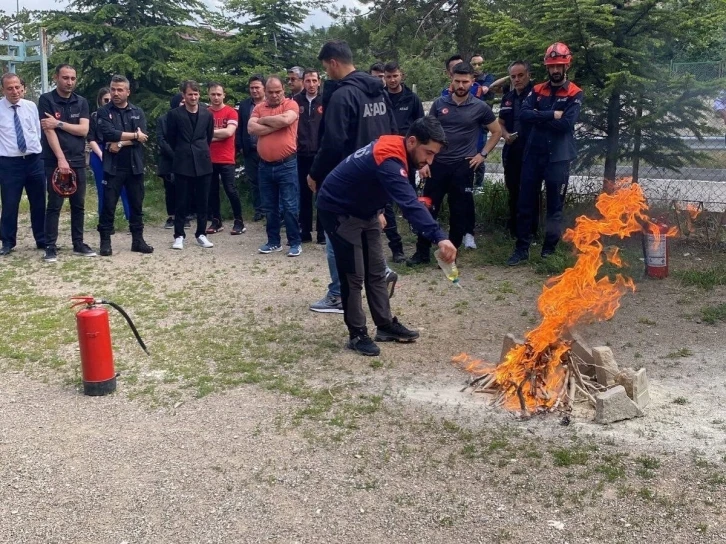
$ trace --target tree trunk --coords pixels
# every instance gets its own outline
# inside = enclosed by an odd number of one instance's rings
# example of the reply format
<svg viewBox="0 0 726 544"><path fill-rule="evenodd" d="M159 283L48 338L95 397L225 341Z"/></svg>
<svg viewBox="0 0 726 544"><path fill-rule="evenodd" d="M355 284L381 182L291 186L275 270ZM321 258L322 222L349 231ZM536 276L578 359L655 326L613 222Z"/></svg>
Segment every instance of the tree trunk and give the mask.
<svg viewBox="0 0 726 544"><path fill-rule="evenodd" d="M472 24L471 19L472 14L470 8L469 0L458 0L458 6L456 22L456 27L454 31L458 53L463 56L467 61L473 53L472 48L475 44L471 43Z"/></svg>
<svg viewBox="0 0 726 544"><path fill-rule="evenodd" d="M614 89L610 96L607 108L607 128L605 158L603 186L606 188L608 182L615 181L617 164L618 160L620 128L619 122L621 111L621 106L620 93Z"/></svg>
<svg viewBox="0 0 726 544"><path fill-rule="evenodd" d="M638 125L634 132L633 156L632 171L632 181L637 182L639 178L640 150L642 142L642 129L638 123ZM639 99L635 117L637 123L642 116L643 111L642 107L642 103Z"/></svg>

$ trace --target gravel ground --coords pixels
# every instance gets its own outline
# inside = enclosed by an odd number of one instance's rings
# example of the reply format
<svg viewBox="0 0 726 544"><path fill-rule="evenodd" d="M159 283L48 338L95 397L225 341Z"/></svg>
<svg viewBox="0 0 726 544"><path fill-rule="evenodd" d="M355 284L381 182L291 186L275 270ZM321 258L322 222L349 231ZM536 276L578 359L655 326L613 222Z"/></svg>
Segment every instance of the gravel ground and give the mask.
<svg viewBox="0 0 726 544"><path fill-rule="evenodd" d="M622 366L647 366L652 385L652 403L645 418L601 428L590 423L584 407L572 425L563 428L556 417L520 422L489 408L476 396L458 392L465 377L447 361L460 350L492 359L498 356L502 334L531 328L533 309L543 278L523 269L462 267L464 291L450 290L435 269L402 277L392 307L403 320L422 328L422 340L411 346L386 345L377 365L341 349L345 334L339 316L319 316L307 311L307 304L324 293L325 263L322 248L307 245L299 260L281 254L260 258L254 250L264 240L261 224L249 225L249 233L231 238L225 231L211 238L218 246L209 252L190 245L182 254L166 249L172 241L168 231L150 227L148 237L158 251L148 258L128 253L127 236L114 236L115 257L83 263L79 269L49 268L39 262L39 253L18 247L12 264L32 274L37 292L66 305L67 296L96 289L99 276L109 279L108 296L129 296L121 277L141 275L151 291L189 287L184 299L154 295L170 306L129 308L144 335L144 317L156 307L154 332L146 339L153 351L185 337L171 334L193 316L173 313L173 304L206 308L212 298L230 315L203 324L204 333L234 326L234 318L251 313L272 323L294 321L313 343L319 337L329 344L327 351L308 353L287 372L333 398L333 411L318 417L296 417L309 406L310 399L268 386L240 384L216 389L199 399L182 389L177 402L155 402L156 398L136 395L140 387L159 380L159 387L177 388L175 383L163 383L168 369L159 358L144 363L123 325L114 321L117 365L138 369L135 386L130 373L119 380L119 393L103 398L84 397L77 391L77 353L69 342L57 349L58 365L50 367L0 354L0 543L124 543L204 542L726 542L726 393L723 391L723 323L713 327L698 323L690 315L702 303L724 301L723 287L707 294L697 293L698 302L677 302L695 297L673 280L638 283L638 291L623 300L623 307L612 321L583 328L584 336L595 345L609 340ZM346 424L338 422L336 407L376 395L375 409L348 408ZM24 311L9 284L2 288L2 301ZM237 297L240 306L228 310L222 297ZM686 346L689 349L676 358L667 356ZM216 285L199 283L207 275ZM73 328L72 319L57 326Z"/></svg>

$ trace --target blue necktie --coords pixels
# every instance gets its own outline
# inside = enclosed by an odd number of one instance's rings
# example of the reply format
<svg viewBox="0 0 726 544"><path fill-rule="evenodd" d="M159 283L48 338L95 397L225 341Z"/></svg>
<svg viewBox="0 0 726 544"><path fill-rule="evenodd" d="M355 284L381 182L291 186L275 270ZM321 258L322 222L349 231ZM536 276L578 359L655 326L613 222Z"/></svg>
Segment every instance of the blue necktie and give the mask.
<svg viewBox="0 0 726 544"><path fill-rule="evenodd" d="M19 118L17 109L20 105L11 105L14 110L14 124L18 148L22 154L26 153L27 147L21 123Z"/></svg>

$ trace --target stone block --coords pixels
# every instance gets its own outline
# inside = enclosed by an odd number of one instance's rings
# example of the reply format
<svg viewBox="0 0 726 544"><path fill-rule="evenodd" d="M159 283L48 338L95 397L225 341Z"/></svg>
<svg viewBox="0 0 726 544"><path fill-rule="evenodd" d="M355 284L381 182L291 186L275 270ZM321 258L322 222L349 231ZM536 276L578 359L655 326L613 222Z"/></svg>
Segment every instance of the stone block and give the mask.
<svg viewBox="0 0 726 544"><path fill-rule="evenodd" d="M602 424L606 424L633 418L643 416L643 412L628 396L623 386L617 385L617 386L596 395L596 409L595 422Z"/></svg>
<svg viewBox="0 0 726 544"><path fill-rule="evenodd" d="M615 377L619 370L612 351L609 347L602 346L593 348L592 352L595 368L596 381L601 385L608 387L615 384Z"/></svg>
<svg viewBox="0 0 726 544"><path fill-rule="evenodd" d="M586 342L579 333L572 331L568 331L564 336L571 341L571 351L581 362L579 366L580 372L586 375L594 377L595 373L594 361L591 347Z"/></svg>
<svg viewBox="0 0 726 544"><path fill-rule="evenodd" d="M502 348L499 363L503 362L507 354L514 346L518 344L520 345L524 344L524 340L516 337L512 333L508 333L503 337Z"/></svg>
<svg viewBox="0 0 726 544"><path fill-rule="evenodd" d="M649 390L649 383L645 368L642 368L635 372L632 389L632 399L637 405L641 409L646 407L650 403Z"/></svg>
<svg viewBox="0 0 726 544"><path fill-rule="evenodd" d="M626 367L619 370L614 379L615 383L624 387L628 396L634 401L633 390L633 382L635 378L635 370Z"/></svg>

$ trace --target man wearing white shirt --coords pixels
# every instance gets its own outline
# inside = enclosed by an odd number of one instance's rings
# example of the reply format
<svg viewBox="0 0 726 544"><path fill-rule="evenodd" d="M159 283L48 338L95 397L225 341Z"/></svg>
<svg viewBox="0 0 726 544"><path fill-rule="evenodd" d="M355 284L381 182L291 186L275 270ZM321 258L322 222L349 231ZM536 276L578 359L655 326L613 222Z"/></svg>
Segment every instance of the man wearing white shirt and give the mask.
<svg viewBox="0 0 726 544"><path fill-rule="evenodd" d="M45 249L46 244L44 230L45 206L45 178L41 153L41 128L37 107L33 102L23 99L25 89L19 77L13 73L5 73L0 79L4 96L0 101L0 198L2 202L2 212L0 218L0 237L2 241L0 256L8 255L16 246L17 227L19 206L24 188L29 200L32 230L38 249Z"/></svg>

